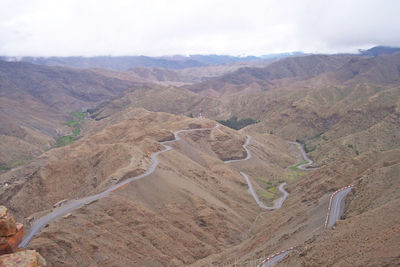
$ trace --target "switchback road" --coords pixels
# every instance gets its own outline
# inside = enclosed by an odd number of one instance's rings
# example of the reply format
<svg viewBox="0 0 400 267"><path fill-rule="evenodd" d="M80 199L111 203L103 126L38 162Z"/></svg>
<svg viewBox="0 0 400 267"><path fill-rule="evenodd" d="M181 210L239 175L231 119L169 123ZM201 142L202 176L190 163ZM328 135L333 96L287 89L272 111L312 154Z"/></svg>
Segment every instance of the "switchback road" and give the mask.
<svg viewBox="0 0 400 267"><path fill-rule="evenodd" d="M293 144L297 146L301 153L305 161L307 161L307 162L298 166L297 168L303 170L307 170L310 168L306 168L314 162L307 156L305 151L303 145L297 142L293 142L289 141L290 144Z"/></svg>
<svg viewBox="0 0 400 267"><path fill-rule="evenodd" d="M245 179L248 185L250 193L251 193L254 199L259 206L260 207L264 209L270 210L279 209L289 194L284 188L285 184L287 183L283 183L279 186L279 190L283 193L283 196L275 201L273 206L267 206L261 201L259 199L247 174L241 171L240 172L240 173ZM249 160L251 157L251 153L249 149L248 148L248 144L249 146L251 140L251 136L247 136L247 138L245 142L242 146L245 150L247 154L247 155L244 159L240 159L232 160L225 161L225 163L231 163L241 161Z"/></svg>
<svg viewBox="0 0 400 267"><path fill-rule="evenodd" d="M181 130L174 132L174 140L160 142L164 147L164 149L160 151L156 152L151 155L152 161L152 165L144 173L127 179L110 187L101 193L79 199L69 201L60 207L57 208L48 214L40 218L33 223L30 231L23 239L20 245L20 247L24 248L28 245L30 241L45 225L58 218L68 213L94 201L98 200L106 196L111 192L116 190L129 183L143 178L153 173L158 165L159 164L158 157L160 154L168 151L172 149L171 147L166 144L180 140L180 133L188 132L206 130L210 130L219 127L218 123L215 127L211 128L201 128L195 129Z"/></svg>

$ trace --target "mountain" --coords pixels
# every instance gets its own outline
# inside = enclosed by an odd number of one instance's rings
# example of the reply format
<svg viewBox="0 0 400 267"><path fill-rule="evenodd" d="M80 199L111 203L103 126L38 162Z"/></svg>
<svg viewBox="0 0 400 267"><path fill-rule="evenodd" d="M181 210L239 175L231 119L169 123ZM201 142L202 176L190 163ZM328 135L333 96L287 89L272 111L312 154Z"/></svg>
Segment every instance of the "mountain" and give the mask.
<svg viewBox="0 0 400 267"><path fill-rule="evenodd" d="M179 55L171 56L152 57L144 56L106 56L84 57L80 56L70 57L0 57L0 60L7 61L18 61L27 62L39 65L55 66L59 66L88 69L89 68L96 68L120 71L126 71L130 69L141 67L148 68L153 68L175 70L180 70L190 68L198 68L214 66L223 66L236 65L241 63L246 65L259 64L295 55L299 55L302 53L284 53L280 54L273 54L260 57L252 56L248 56L212 55L193 55L183 56Z"/></svg>
<svg viewBox="0 0 400 267"><path fill-rule="evenodd" d="M14 102L1 110L1 130L7 138L18 138L26 143L11 142L6 138L0 149L4 156L20 146L38 143L38 134L24 140L26 129L63 129L61 120L70 119L69 112L84 105L91 115L80 121L80 138L65 146L54 148L30 159L26 164L0 174L0 204L6 205L29 228L28 219L34 218L33 223L43 216L57 210L53 205L75 205L79 199L104 191L119 182L154 169L149 175L110 192L105 196L48 223L27 246L38 251L54 266L76 265L91 266L166 266L255 265L270 255L293 247L287 257L277 264L284 266L396 266L400 264L398 254L399 234L400 108L400 53L374 56L346 55L305 55L287 58L258 67L241 62L228 63L233 72L226 74L227 66L212 66L181 69L137 68L123 72L100 69L84 70L39 66L20 62L5 66L2 71L2 103ZM333 227L324 228L331 195L350 184L352 188L342 204L342 215ZM255 193L264 205L272 205L282 194L278 187L284 182L289 195L278 210L267 210L260 208L249 192L249 185L241 172L247 173ZM254 123L238 131L222 126L215 128L216 120L233 118L251 118ZM304 159L296 146L286 141L296 141L303 144L307 155L314 161L310 169L302 170L297 167ZM151 167L156 160L150 156L165 149L161 142L174 139L173 133L181 129L192 130L179 134L180 141L167 143L172 149L158 155L159 166ZM38 113L36 121L18 110L30 108ZM226 163L225 160L244 158L251 154L249 160ZM219 77L211 77L220 71L225 74ZM180 61L186 57L175 56L173 60ZM180 87L174 86L172 82L186 84ZM249 155L243 146L248 141ZM23 106L16 100L26 98ZM85 85L92 90L79 90ZM234 69L244 63L246 68ZM21 122L31 125L23 128ZM203 74L194 78L196 72Z"/></svg>
<svg viewBox="0 0 400 267"><path fill-rule="evenodd" d="M192 55L187 57L181 56L149 57L145 56L116 56L76 57L23 57L19 58L11 57L1 57L0 60L11 61L19 61L32 63L40 65L72 67L77 68L100 68L121 71L125 71L137 67L165 68L166 69L182 69L192 67L202 67L212 65L221 65L238 62L247 62L261 60L261 58L255 57L239 57L223 55Z"/></svg>
<svg viewBox="0 0 400 267"><path fill-rule="evenodd" d="M333 83L355 84L366 83L384 85L397 84L400 80L400 52L389 55L383 54L383 55L371 58L353 58L344 65L337 71L333 74L331 78Z"/></svg>
<svg viewBox="0 0 400 267"><path fill-rule="evenodd" d="M398 47L379 46L378 46L365 50L360 50L360 54L364 56L376 56L384 54L393 54L399 52L400 52L400 48Z"/></svg>
<svg viewBox="0 0 400 267"><path fill-rule="evenodd" d="M289 140L297 140L305 144L305 148L317 168L289 183L288 188L291 195L284 208L269 214L260 214L261 219L251 229L255 236L228 250L209 257L201 263L217 262L221 264L232 264L236 262L249 264L283 250L294 247L287 258L278 264L285 266L367 266L382 265L395 266L399 264L398 253L395 248L399 245L399 198L397 173L400 167L400 109L399 54L377 56L373 58L351 58L341 66L316 75L305 75L294 81L281 83L279 87L265 91L237 94L230 97L225 93L227 103L222 109L231 109L231 114L244 118L255 118L260 121L241 130L250 135L277 135ZM335 191L354 183L354 188L346 199L344 214L334 227L323 230L330 195Z"/></svg>
<svg viewBox="0 0 400 267"><path fill-rule="evenodd" d="M127 89L132 87L135 83L121 79L102 76L92 71L66 68L41 66L22 62L8 62L0 61L0 140L1 138L0 166L11 167L30 160L52 146L55 142L54 138L59 137L71 130L64 123L72 118L70 113L74 111L81 111L95 106L103 101L120 95Z"/></svg>
<svg viewBox="0 0 400 267"><path fill-rule="evenodd" d="M110 56L97 56L95 57L34 57L10 58L5 58L9 60L15 60L32 63L40 65L55 66L60 66L78 68L99 68L123 71L136 67L155 67L171 69L179 69L189 67L195 67L204 66L205 64L192 59L182 60L172 60L161 58L142 56L118 56L114 57Z"/></svg>
<svg viewBox="0 0 400 267"><path fill-rule="evenodd" d="M246 183L238 171L222 161L233 156L242 157L245 153L242 144L247 137L231 129L222 126L215 129L181 134L182 141L169 144L173 149L159 156L160 163L153 174L115 190L106 197L73 212L72 216L58 219L42 230L29 246L34 247L50 262L57 266L64 264L73 265L82 258L86 259L84 265L112 265L191 264L202 258L240 243L246 236L246 232L258 213L258 207L248 192ZM64 199L75 199L100 192L112 185L144 172L152 163L150 155L163 149L158 141L173 139L172 132L176 130L214 126L215 122L204 119L195 119L163 113L155 113L140 109L131 108L97 121L87 121L86 135L69 146L50 150L26 166L12 170L0 177L2 183L8 180L8 188L1 187L0 202L8 202L10 210L16 211L17 219L22 220L29 216L38 217L52 210L53 204ZM285 143L271 136L270 141L275 140L274 145L269 144L266 139L254 137L255 161L249 165L248 174L263 180L263 174L278 180L284 173L284 166L293 163L294 158L281 152L287 150ZM259 162L268 158L268 166Z"/></svg>
<svg viewBox="0 0 400 267"><path fill-rule="evenodd" d="M334 70L340 67L349 60L350 56L337 56L315 55L300 57L293 57L287 58L274 62L263 68L242 68L234 72L226 74L220 77L198 84L184 86L188 89L200 94L217 97L226 94L233 94L244 90L247 92L257 92L264 91L276 88L286 83L298 80L302 80L313 77L325 72Z"/></svg>

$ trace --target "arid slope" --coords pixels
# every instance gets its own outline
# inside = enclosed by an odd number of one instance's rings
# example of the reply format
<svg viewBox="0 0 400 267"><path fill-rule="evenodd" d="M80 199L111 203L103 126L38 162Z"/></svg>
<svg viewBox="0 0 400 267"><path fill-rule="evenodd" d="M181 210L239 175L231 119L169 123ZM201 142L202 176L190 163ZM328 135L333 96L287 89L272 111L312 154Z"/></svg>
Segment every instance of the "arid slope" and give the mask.
<svg viewBox="0 0 400 267"><path fill-rule="evenodd" d="M225 163L220 159L239 158L245 156L242 146L245 136L223 126L217 129L183 134L181 141L171 144L173 150L160 155L160 164L154 173L143 179L132 183L100 200L72 213L71 217L58 219L46 228L29 245L37 250L54 266L79 264L83 266L102 265L149 265L154 264L171 265L188 264L237 244L247 237L248 229L259 212L259 208L247 190L247 184L237 169ZM54 149L44 154L28 165L11 171L1 176L1 182L10 184L1 191L1 203L7 203L20 220L30 215L37 217L52 209L53 204L63 199L78 198L98 192L119 181L143 172L150 164L150 155L162 147L157 141L171 140L173 131L190 128L213 127L216 122L161 113L153 113L145 110L132 108L124 111L124 119L117 113L103 120L87 122L92 124L86 128L87 136L66 147ZM256 138L251 147L255 152L249 175L259 176L264 170L264 179L285 174L284 168L295 160L286 151L286 144L279 139L272 147L265 140ZM263 161L269 162L268 169Z"/></svg>

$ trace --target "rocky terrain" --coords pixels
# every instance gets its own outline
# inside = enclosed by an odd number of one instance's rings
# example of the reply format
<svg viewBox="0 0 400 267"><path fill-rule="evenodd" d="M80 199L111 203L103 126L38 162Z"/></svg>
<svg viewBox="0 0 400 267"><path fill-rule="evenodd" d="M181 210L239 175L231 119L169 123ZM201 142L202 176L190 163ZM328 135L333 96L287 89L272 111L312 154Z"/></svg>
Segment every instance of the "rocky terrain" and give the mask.
<svg viewBox="0 0 400 267"><path fill-rule="evenodd" d="M62 264L75 265L80 258L85 258L86 265L116 263L120 265L132 262L138 265L158 264L187 264L241 242L246 235L246 231L258 213L258 209L247 189L247 185L239 173L221 161L230 158L239 158L243 156L244 136L224 128L188 134L184 141L173 144L174 150L160 157L161 163L156 172L147 178L128 185L107 197L75 212L70 217L56 221L42 231L40 235L31 242L30 247L37 249L44 257L57 266ZM160 149L159 141L171 139L171 131L193 127L210 127L214 122L170 115L165 113L153 113L140 109L131 109L119 123L111 117L104 120L104 125L91 128L93 132L69 146L50 150L25 167L13 170L2 176L3 182L8 181L9 187L1 194L3 202L9 203L10 209L17 211L21 219L31 216L36 217L51 209L54 203L64 199L74 199L101 191L113 184L144 171L150 164L149 155ZM269 159L270 165L268 169L260 162L248 172L256 177L263 172L269 176L284 176L284 167L294 161L291 157L281 155L280 150L285 150L286 145L281 142L272 147L266 146L262 139L254 143L258 158ZM123 261L119 260L131 250L137 251ZM83 244L78 240L92 240ZM102 119L96 124L103 124ZM131 246L142 249L138 251Z"/></svg>
<svg viewBox="0 0 400 267"><path fill-rule="evenodd" d="M180 266L184 265L201 266L227 264L256 264L273 253L295 247L279 265L286 266L395 266L399 264L399 220L400 106L400 53L374 56L334 55L313 55L283 59L261 68L246 67L196 84L187 76L191 84L180 87L172 85L164 86L163 82L181 82L184 69L170 70L139 68L124 72L105 70L77 70L38 66L43 79L43 94L50 97L41 99L35 90L2 90L2 103L15 102L13 92L26 98L25 106L37 111L37 121L22 115L23 106L10 104L2 113L0 156L17 158L27 151L32 154L28 163L0 174L0 204L6 205L29 232L31 223L64 203L101 192L119 182L145 172L151 164L151 154L164 149L160 142L173 139L175 131L182 129L212 128L216 123L213 119L250 118L257 122L238 131L223 126L181 134L181 140L169 143L173 149L158 156L160 162L155 171L145 178L132 182L100 199L51 222L29 243L28 248L37 250L53 266ZM66 146L35 152L39 143L50 148L55 136L35 126L47 127L50 132L68 119L69 112L85 105L90 110L87 119L80 121L80 138ZM330 197L335 190L354 184L345 201L342 218L331 228L323 229ZM286 189L290 194L280 209L267 211L260 209L248 191L248 186L240 171L247 173L256 192L265 205L271 205L280 195L278 185L287 181ZM32 88L36 80L25 83L18 71L21 63L4 63L2 88ZM314 163L309 171L296 168L303 160L296 146L289 144L288 140L301 142ZM247 157L243 146L247 134L252 136L249 146L252 156L249 160L228 164L223 161ZM24 65L29 77L36 73L35 65ZM92 90L78 89L93 83ZM60 131L69 131L65 125L59 127ZM63 98L58 109L53 105ZM201 113L210 119L198 118Z"/></svg>
<svg viewBox="0 0 400 267"><path fill-rule="evenodd" d="M42 153L45 149L49 149L55 142L55 139L64 135L71 131L69 127L64 124L72 119L70 112L81 111L93 107L102 102L122 94L126 90L134 86L134 82L119 79L106 77L90 71L83 71L66 68L40 66L22 62L8 62L0 61L0 167L7 169L20 165L19 162L25 163Z"/></svg>
<svg viewBox="0 0 400 267"><path fill-rule="evenodd" d="M47 266L45 259L38 253L34 250L26 250L18 247L21 242L24 235L24 225L20 223L16 223L13 217L6 207L0 205L0 266L7 267L43 267Z"/></svg>

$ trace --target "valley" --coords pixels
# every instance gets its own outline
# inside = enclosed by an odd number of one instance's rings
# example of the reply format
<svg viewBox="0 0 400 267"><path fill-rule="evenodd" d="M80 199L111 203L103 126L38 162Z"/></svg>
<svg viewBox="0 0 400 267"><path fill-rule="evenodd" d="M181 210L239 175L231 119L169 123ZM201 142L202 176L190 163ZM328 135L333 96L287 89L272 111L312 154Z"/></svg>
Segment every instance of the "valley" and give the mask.
<svg viewBox="0 0 400 267"><path fill-rule="evenodd" d="M371 55L367 54L305 55L284 58L273 62L219 58L224 64L207 62L216 58L164 59L139 58L145 65L115 67L122 58L110 63L111 69L71 68L69 60L43 61L40 65L24 62L0 62L0 168L0 203L12 211L17 221L24 222L27 233L21 246L37 250L51 266L258 266L285 266L395 266L400 263L398 251L400 236L399 206L400 130L400 53Z"/></svg>

